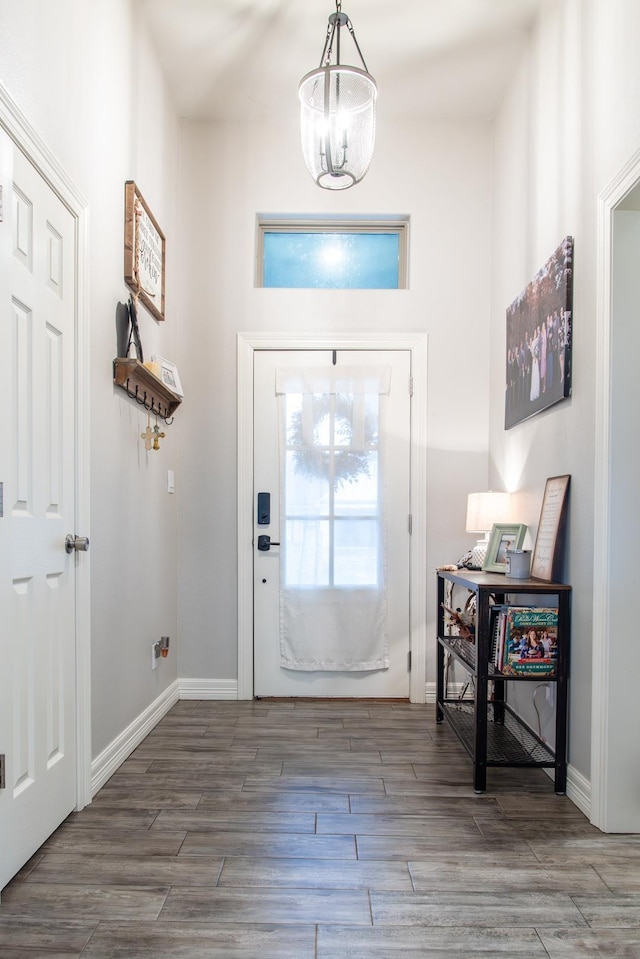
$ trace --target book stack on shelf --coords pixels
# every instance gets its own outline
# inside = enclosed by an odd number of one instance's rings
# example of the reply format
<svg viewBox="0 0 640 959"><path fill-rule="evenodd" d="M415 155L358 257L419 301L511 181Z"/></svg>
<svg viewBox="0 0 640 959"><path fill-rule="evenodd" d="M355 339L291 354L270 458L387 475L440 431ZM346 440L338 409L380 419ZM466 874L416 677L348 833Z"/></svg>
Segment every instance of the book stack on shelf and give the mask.
<svg viewBox="0 0 640 959"><path fill-rule="evenodd" d="M506 676L518 676L555 678L557 669L558 608L498 605L491 608L491 644L490 657L495 670Z"/></svg>

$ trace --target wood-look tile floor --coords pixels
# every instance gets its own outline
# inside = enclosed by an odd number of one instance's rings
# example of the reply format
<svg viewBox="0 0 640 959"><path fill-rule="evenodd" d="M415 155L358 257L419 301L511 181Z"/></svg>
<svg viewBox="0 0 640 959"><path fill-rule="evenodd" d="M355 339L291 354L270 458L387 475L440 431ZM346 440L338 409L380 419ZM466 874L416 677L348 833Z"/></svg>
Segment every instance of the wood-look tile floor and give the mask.
<svg viewBox="0 0 640 959"><path fill-rule="evenodd" d="M470 761L448 727L435 724L434 707L379 701L262 701L247 703L183 701L177 704L109 781L86 810L70 816L3 892L0 907L0 958L5 959L321 959L455 959L473 957L508 959L640 959L640 836L605 835L596 830L567 798L554 795L551 781L542 770L489 770L487 793L473 794Z"/></svg>

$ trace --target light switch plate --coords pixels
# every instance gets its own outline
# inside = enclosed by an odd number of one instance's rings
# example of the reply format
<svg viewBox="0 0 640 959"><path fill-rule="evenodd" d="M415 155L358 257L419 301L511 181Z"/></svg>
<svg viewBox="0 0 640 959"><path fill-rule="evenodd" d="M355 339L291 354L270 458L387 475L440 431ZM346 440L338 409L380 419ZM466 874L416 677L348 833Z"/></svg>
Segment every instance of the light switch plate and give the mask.
<svg viewBox="0 0 640 959"><path fill-rule="evenodd" d="M173 470L169 469L167 472L167 492L172 495L175 491L175 479Z"/></svg>

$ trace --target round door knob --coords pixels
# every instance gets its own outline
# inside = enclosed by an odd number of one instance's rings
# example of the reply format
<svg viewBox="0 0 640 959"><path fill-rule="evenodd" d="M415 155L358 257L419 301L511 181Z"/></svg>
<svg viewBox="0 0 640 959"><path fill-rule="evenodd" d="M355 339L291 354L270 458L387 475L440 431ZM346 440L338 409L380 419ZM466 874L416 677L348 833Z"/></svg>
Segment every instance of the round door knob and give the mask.
<svg viewBox="0 0 640 959"><path fill-rule="evenodd" d="M88 551L89 547L89 537L83 537L75 536L72 534L67 534L65 541L65 551L70 554L75 551Z"/></svg>

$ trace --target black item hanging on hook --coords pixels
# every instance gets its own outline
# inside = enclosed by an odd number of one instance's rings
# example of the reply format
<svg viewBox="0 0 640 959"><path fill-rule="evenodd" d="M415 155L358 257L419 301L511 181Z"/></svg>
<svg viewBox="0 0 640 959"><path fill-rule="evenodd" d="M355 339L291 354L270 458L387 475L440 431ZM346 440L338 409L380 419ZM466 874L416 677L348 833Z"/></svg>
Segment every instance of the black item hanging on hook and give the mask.
<svg viewBox="0 0 640 959"><path fill-rule="evenodd" d="M128 303L128 309L131 325L130 333L127 348L127 358L131 348L132 340L136 350L136 357L140 363L144 363L143 351L141 342L137 316L137 307L133 297L130 297Z"/></svg>

